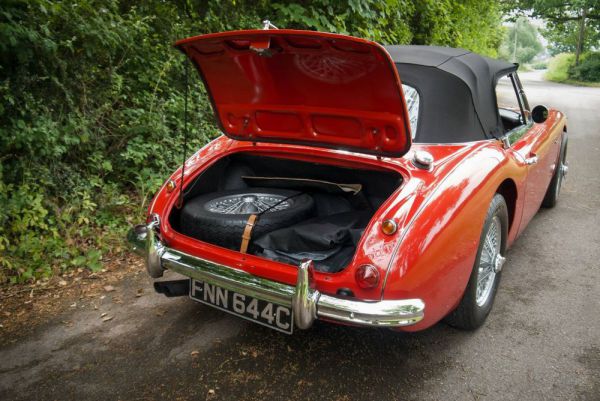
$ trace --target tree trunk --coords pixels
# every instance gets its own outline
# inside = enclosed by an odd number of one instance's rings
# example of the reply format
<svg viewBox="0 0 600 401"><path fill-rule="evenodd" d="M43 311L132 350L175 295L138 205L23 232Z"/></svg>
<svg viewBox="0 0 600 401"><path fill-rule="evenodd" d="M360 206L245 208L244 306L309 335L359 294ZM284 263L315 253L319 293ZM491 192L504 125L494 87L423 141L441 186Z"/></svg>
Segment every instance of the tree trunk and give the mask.
<svg viewBox="0 0 600 401"><path fill-rule="evenodd" d="M515 21L514 32L514 37L513 56L513 63L517 63L516 55L517 49L517 44L518 26L518 18L516 22Z"/></svg>
<svg viewBox="0 0 600 401"><path fill-rule="evenodd" d="M580 56L583 50L583 45L585 29L585 23L587 11L587 8L583 8L581 14L581 19L579 25L579 31L576 52L575 63L576 67L579 63Z"/></svg>

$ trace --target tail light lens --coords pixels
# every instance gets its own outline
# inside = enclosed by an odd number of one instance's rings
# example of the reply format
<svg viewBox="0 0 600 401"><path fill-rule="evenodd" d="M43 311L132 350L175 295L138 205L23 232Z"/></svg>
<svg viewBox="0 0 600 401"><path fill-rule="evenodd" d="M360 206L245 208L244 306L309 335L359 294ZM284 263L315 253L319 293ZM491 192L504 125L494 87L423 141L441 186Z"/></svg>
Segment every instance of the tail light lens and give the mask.
<svg viewBox="0 0 600 401"><path fill-rule="evenodd" d="M372 265L362 265L356 270L355 274L355 278L357 283L360 288L366 289L370 289L375 288L378 284L380 279L380 275L378 270Z"/></svg>

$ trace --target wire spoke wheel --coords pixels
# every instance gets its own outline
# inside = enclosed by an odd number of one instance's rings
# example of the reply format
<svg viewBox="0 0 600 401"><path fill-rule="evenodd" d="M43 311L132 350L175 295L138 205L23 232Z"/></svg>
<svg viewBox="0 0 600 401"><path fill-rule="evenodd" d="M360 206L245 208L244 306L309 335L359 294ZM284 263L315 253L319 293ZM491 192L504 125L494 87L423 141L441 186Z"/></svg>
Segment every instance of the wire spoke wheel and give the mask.
<svg viewBox="0 0 600 401"><path fill-rule="evenodd" d="M568 166L564 160L561 160L559 164L559 168L558 175L556 182L556 197L558 197L559 196L562 185L564 178L566 175L568 170Z"/></svg>
<svg viewBox="0 0 600 401"><path fill-rule="evenodd" d="M554 173L550 182L542 203L542 207L551 208L557 204L563 182L569 170L567 159L568 138L565 135L562 140L561 147L556 167Z"/></svg>
<svg viewBox="0 0 600 401"><path fill-rule="evenodd" d="M463 296L458 306L446 318L446 322L455 327L466 330L475 330L484 323L492 308L506 259L503 255L506 251L509 221L507 203L501 194L496 193L493 197L485 217L474 264Z"/></svg>
<svg viewBox="0 0 600 401"><path fill-rule="evenodd" d="M181 211L180 222L180 229L183 234L193 238L230 249L239 250L243 235L246 229L251 215L257 216L252 227L252 238L256 239L267 233L286 227L308 219L313 216L314 202L312 196L298 191L279 188L252 188L225 190L198 195L187 201Z"/></svg>
<svg viewBox="0 0 600 401"><path fill-rule="evenodd" d="M492 291L496 277L496 265L500 256L501 247L501 223L498 216L494 216L486 234L478 268L476 296L476 302L478 306L484 305L488 300Z"/></svg>
<svg viewBox="0 0 600 401"><path fill-rule="evenodd" d="M273 194L253 193L247 193L243 194L237 194L219 197L205 204L205 208L209 211L215 213L228 215L233 214L254 214L266 211L266 213L285 210L289 209L293 203L293 199L287 199L283 196Z"/></svg>

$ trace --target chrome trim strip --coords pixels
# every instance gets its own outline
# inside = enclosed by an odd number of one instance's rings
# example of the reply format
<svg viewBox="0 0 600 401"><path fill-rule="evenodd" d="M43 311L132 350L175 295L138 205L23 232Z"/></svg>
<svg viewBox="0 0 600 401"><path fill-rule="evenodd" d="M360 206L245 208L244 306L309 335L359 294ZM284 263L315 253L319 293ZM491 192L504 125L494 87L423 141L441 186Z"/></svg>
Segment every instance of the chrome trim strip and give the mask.
<svg viewBox="0 0 600 401"><path fill-rule="evenodd" d="M152 219L150 223L137 225L130 230L127 235L128 240L132 246L133 251L144 258L147 272L153 278L157 278L162 277L164 270L161 263L161 258L166 249L157 237L156 232L160 225L160 220L157 216Z"/></svg>
<svg viewBox="0 0 600 401"><path fill-rule="evenodd" d="M166 249L157 237L156 229L157 231L160 227L160 219L157 214L153 214L151 222L146 227L146 242L145 246L146 254L145 256L146 260L146 268L149 275L153 278L158 278L163 276L164 270L161 263L161 256L165 253Z"/></svg>
<svg viewBox="0 0 600 401"><path fill-rule="evenodd" d="M310 260L302 262L298 269L297 284L292 299L292 303L294 314L294 318L296 326L301 329L306 329L310 328L317 317L317 307L320 297L320 293L312 287L314 283L312 279L314 272L313 262Z"/></svg>
<svg viewBox="0 0 600 401"><path fill-rule="evenodd" d="M421 321L424 315L425 304L419 299L395 300L387 300L368 302L341 298L325 295L321 295L319 299L317 314L319 317L347 323L368 326L380 326L395 327L411 325Z"/></svg>
<svg viewBox="0 0 600 401"><path fill-rule="evenodd" d="M258 277L244 271L218 264L168 248L162 256L163 267L189 277L215 285L219 286L223 288L270 302L289 307L292 307L292 297L294 294L294 287L284 284Z"/></svg>
<svg viewBox="0 0 600 401"><path fill-rule="evenodd" d="M149 224L136 227L129 232L128 238L137 253L145 257L147 270L151 277L160 277L166 268L189 277L249 296L291 308L293 312L295 325L300 329L309 329L317 318L355 325L377 327L399 327L415 324L423 319L425 306L421 299L365 301L322 294L314 288L313 272L314 272L313 262L309 260L302 262L298 269L297 284L293 286L258 277L239 269L219 264L166 247L157 238L153 221Z"/></svg>

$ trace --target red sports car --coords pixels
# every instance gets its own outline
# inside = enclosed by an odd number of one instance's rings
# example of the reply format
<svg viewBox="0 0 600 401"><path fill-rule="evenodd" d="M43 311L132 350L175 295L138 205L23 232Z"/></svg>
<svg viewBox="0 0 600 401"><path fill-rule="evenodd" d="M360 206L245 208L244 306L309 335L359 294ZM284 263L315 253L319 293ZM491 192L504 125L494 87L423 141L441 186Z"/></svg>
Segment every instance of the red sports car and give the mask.
<svg viewBox="0 0 600 401"><path fill-rule="evenodd" d="M493 305L507 251L541 206L555 206L566 169L566 118L561 112L538 106L531 110L513 64L484 57L462 49L421 46L382 46L374 42L337 34L282 29L237 31L198 36L179 41L176 45L195 65L204 83L223 135L202 148L165 182L149 206L147 222L132 229L128 238L145 258L148 275L159 279L167 269L187 277L183 280L155 281L155 290L168 296L188 295L195 300L285 333L308 328L317 319L335 323L415 331L427 328L443 319L459 328L474 329L483 324Z"/></svg>

